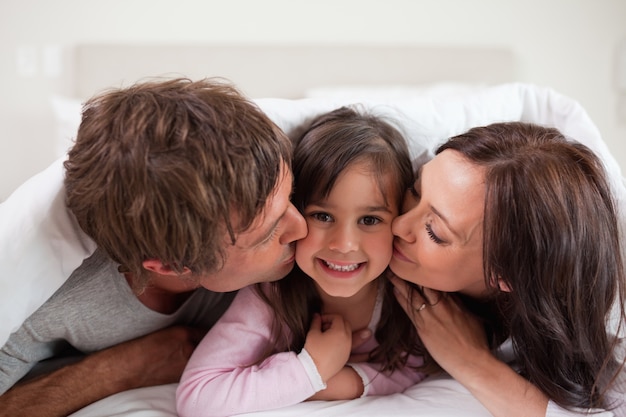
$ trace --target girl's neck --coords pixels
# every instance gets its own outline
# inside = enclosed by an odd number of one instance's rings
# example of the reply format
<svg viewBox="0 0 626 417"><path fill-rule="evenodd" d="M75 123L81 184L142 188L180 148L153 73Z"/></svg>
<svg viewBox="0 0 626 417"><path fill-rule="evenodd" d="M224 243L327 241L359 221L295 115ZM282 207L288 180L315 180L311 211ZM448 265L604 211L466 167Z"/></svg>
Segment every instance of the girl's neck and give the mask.
<svg viewBox="0 0 626 417"><path fill-rule="evenodd" d="M349 297L335 297L327 294L318 287L318 292L322 302L322 313L327 314L339 314L349 321L353 330L357 330L365 328L369 325L376 303L380 279L375 279L362 288L359 292Z"/></svg>

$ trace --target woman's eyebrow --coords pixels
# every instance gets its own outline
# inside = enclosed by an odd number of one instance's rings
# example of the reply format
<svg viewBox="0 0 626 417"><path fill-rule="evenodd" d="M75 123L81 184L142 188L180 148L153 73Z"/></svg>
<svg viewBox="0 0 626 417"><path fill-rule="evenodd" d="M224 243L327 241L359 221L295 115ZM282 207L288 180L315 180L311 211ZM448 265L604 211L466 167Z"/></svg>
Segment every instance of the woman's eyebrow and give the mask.
<svg viewBox="0 0 626 417"><path fill-rule="evenodd" d="M454 235L458 238L463 241L464 241L468 240L460 233L454 228L451 225L447 217L444 215L432 205L428 205L433 213L442 220L447 227L453 235Z"/></svg>
<svg viewBox="0 0 626 417"><path fill-rule="evenodd" d="M440 218L450 231L454 235L459 239L466 242L466 238L458 231L452 226L447 216L445 215L439 210L435 207L429 202L428 206L435 215ZM424 188L422 183L423 175L423 171L424 164L417 170L416 180L419 180L420 184L420 188L422 192L422 198L423 196Z"/></svg>

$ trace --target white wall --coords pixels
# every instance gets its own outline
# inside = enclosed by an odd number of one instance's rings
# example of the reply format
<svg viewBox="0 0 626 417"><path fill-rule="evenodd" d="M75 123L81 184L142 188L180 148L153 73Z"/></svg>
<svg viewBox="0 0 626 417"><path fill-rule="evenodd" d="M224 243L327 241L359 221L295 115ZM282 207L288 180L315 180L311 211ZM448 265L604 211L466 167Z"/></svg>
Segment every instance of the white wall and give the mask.
<svg viewBox="0 0 626 417"><path fill-rule="evenodd" d="M65 93L70 75L65 71L61 77L44 77L40 61L36 75L29 77L17 76L17 50L21 47L34 47L38 53L51 44L65 49L82 42L136 42L349 43L504 46L513 50L520 65L520 80L550 87L579 101L586 109L599 128L622 169L626 173L626 115L618 116L618 94L615 81L616 52L620 42L626 38L626 1L621 0L346 0L108 0L1 0L0 6L0 200L4 199L24 180L47 166L54 158L54 123L48 99L51 93Z"/></svg>

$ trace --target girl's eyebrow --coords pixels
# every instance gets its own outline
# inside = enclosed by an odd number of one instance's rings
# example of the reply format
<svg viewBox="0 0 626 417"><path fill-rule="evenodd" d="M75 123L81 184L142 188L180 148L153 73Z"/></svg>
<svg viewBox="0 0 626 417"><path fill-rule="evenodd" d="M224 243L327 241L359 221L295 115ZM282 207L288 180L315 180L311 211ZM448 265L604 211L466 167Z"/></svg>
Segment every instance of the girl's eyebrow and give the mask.
<svg viewBox="0 0 626 417"><path fill-rule="evenodd" d="M369 212L386 212L390 213L392 212L390 208L387 206L369 206L364 208Z"/></svg>
<svg viewBox="0 0 626 417"><path fill-rule="evenodd" d="M370 212L385 212L392 213L392 210L386 205L381 205L379 206L365 206L361 208L363 211ZM331 207L326 203L324 202L314 202L316 203L311 203L307 204L307 208L311 207L311 206L326 210L333 208Z"/></svg>

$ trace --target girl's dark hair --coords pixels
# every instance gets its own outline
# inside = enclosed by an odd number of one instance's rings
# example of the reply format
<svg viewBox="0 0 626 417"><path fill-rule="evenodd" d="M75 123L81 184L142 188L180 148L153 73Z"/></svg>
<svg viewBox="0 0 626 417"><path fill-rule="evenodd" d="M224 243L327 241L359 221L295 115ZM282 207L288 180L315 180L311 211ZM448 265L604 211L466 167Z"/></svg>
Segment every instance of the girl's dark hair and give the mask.
<svg viewBox="0 0 626 417"><path fill-rule="evenodd" d="M567 408L610 407L604 396L620 368L615 353L617 340L606 330L612 307L616 301L622 320L624 316L624 270L615 204L601 162L593 152L582 144L568 140L556 129L516 122L495 124L471 129L467 133L451 138L435 151L455 150L473 163L485 168L485 183L483 264L488 288L495 278L503 280L511 291L494 294L495 317L484 317L495 325L494 344L510 336L523 375L559 405Z"/></svg>
<svg viewBox="0 0 626 417"><path fill-rule="evenodd" d="M372 175L378 179L380 189L385 198L393 199L386 204L400 206L405 191L414 180L408 148L404 137L392 124L377 116L345 106L316 118L295 144L293 165L295 189L293 199L295 206L302 211L311 201L327 197L340 173L353 164L363 162L369 165ZM269 287L258 286L260 294L274 309L277 319L274 325L274 345L268 347L265 357L277 351L301 351L314 313L321 311L321 301L313 282L297 267L284 279L271 283ZM381 318L375 333L379 346L370 355L371 360L381 364L384 371L392 371L405 365L409 354L418 355L423 354L415 328L395 299L391 284L384 278L385 291Z"/></svg>

